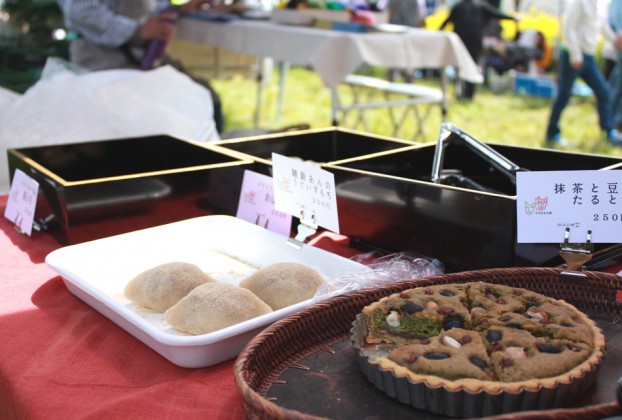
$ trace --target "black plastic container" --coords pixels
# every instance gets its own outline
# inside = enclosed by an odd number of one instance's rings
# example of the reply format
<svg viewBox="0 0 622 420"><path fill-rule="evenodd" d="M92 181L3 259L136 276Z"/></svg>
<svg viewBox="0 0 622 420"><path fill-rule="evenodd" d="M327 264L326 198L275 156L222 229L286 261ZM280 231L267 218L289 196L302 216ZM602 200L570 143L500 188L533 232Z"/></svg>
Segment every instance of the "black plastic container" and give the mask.
<svg viewBox="0 0 622 420"><path fill-rule="evenodd" d="M438 259L445 264L448 271L501 267L548 266L562 264L559 244L517 244L516 199L515 172L523 170L537 171L606 169L617 170L622 169L622 159L611 157L491 144L478 144L474 147L460 138L463 133L457 130L448 137L439 162L439 145L429 144L352 159L324 166L335 175L341 233L364 244L394 251L412 251ZM596 250L609 247L613 244L598 244Z"/></svg>
<svg viewBox="0 0 622 420"><path fill-rule="evenodd" d="M339 161L412 146L414 142L387 137L377 136L337 127L329 127L329 128L306 130L220 141L214 144L214 149L237 154L242 158L252 159L254 163L254 171L271 176L271 158L273 153L318 164L327 164Z"/></svg>
<svg viewBox="0 0 622 420"><path fill-rule="evenodd" d="M40 187L35 216L35 229L49 231L61 244L71 244L213 213L232 214L237 201L243 170L251 166L251 161L213 150L209 146L164 135L151 136L7 150L11 179L18 168L37 181ZM224 188L223 183L231 183L232 188Z"/></svg>

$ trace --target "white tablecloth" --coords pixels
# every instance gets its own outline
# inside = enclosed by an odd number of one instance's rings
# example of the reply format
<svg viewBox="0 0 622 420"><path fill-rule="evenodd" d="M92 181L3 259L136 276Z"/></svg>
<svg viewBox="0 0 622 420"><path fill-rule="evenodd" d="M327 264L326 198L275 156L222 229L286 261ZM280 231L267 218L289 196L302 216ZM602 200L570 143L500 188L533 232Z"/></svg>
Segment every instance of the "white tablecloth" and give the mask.
<svg viewBox="0 0 622 420"><path fill-rule="evenodd" d="M462 79L476 83L482 82L482 76L478 67L457 35L451 32L420 29L409 29L405 32L393 33L376 32L370 33L358 33L280 24L267 21L235 20L226 22L208 21L189 16L180 18L177 27L177 37L183 40L211 45L224 49L261 57L270 57L276 60L298 65L310 65L320 76L327 87L335 86L364 63L377 66L413 69L420 68L440 68L451 65L457 68Z"/></svg>

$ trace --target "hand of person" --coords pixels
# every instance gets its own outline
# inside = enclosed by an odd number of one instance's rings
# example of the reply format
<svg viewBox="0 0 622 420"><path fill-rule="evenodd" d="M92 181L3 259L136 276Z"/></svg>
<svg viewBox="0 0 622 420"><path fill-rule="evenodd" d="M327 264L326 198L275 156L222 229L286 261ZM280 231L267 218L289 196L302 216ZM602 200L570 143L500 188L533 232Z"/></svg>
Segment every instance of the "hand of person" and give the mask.
<svg viewBox="0 0 622 420"><path fill-rule="evenodd" d="M580 59L576 61L571 61L570 63L571 67L575 69L576 70L580 70L581 68L583 63L582 59Z"/></svg>
<svg viewBox="0 0 622 420"><path fill-rule="evenodd" d="M149 18L139 29L138 35L140 39L144 41L157 39L167 42L172 38L175 32L175 26L174 22L176 18L176 13L172 12L166 12L159 15Z"/></svg>
<svg viewBox="0 0 622 420"><path fill-rule="evenodd" d="M618 32L616 35L616 37L614 43L615 48L619 50L622 50L622 33Z"/></svg>
<svg viewBox="0 0 622 420"><path fill-rule="evenodd" d="M204 5L209 5L213 3L213 1L207 0L191 0L179 6L179 8L180 12L185 13L189 13L189 14L198 12L201 10Z"/></svg>

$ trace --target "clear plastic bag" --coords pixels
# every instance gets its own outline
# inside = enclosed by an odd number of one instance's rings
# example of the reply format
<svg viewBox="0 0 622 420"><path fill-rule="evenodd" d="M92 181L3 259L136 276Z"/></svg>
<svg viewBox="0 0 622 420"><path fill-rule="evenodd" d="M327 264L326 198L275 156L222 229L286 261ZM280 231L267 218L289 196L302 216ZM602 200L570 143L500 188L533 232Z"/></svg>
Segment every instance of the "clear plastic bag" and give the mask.
<svg viewBox="0 0 622 420"><path fill-rule="evenodd" d="M350 292L363 289L373 288L393 283L444 274L444 265L439 261L409 254L405 252L379 256L375 250L368 253L355 255L352 259L365 265L370 269L345 274L328 280L319 287L314 296L313 303Z"/></svg>
<svg viewBox="0 0 622 420"><path fill-rule="evenodd" d="M164 66L148 72L125 69L117 69L92 72L86 72L60 59L51 58L46 62L41 79L24 93L11 100L10 105L3 107L0 113L0 146L4 149L63 144L101 140L166 134L200 142L214 141L219 139L213 118L212 99L208 91L171 66ZM8 162L5 155L0 157L0 191L9 190L9 177Z"/></svg>

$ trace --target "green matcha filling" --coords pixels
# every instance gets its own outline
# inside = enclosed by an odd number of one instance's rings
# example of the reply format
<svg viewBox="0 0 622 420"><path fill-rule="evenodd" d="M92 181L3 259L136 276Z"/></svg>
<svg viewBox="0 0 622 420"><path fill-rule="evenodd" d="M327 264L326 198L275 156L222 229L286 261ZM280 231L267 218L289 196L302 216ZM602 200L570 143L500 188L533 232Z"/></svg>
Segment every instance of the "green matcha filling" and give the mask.
<svg viewBox="0 0 622 420"><path fill-rule="evenodd" d="M406 335L414 337L421 336L431 337L439 334L442 329L442 324L437 321L425 318L413 316L407 316L401 313L400 320L400 327L395 327L389 326L386 320L387 313L376 312L372 317L372 324L375 329L380 330L385 330L396 335Z"/></svg>

